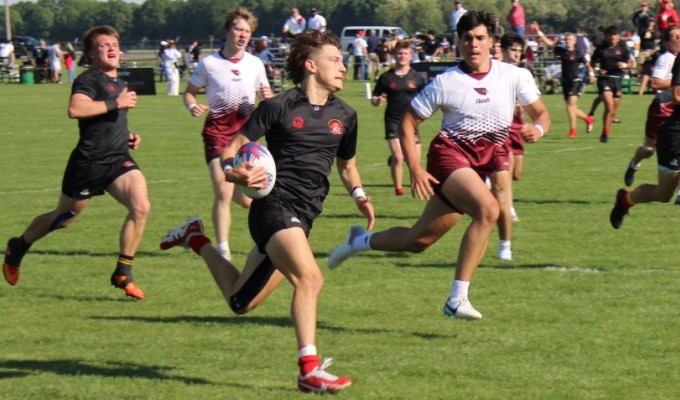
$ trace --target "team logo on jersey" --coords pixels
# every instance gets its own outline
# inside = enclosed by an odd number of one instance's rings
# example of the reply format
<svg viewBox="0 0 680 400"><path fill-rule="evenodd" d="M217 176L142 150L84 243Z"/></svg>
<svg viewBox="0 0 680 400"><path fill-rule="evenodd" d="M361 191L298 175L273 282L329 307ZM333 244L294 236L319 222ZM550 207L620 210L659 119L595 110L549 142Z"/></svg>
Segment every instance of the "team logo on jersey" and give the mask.
<svg viewBox="0 0 680 400"><path fill-rule="evenodd" d="M409 89L413 89L416 88L416 83L414 81L410 80L408 81L407 82L407 86Z"/></svg>
<svg viewBox="0 0 680 400"><path fill-rule="evenodd" d="M108 85L108 90L111 92L115 92L116 88L114 84L110 83Z"/></svg>
<svg viewBox="0 0 680 400"><path fill-rule="evenodd" d="M304 127L305 120L301 117L297 117L293 120L292 125L293 127L297 129Z"/></svg>
<svg viewBox="0 0 680 400"><path fill-rule="evenodd" d="M122 164L122 168L127 168L135 166L135 163L133 161L127 160Z"/></svg>
<svg viewBox="0 0 680 400"><path fill-rule="evenodd" d="M488 94L488 90L485 88L474 88L475 91L479 94L485 96Z"/></svg>
<svg viewBox="0 0 680 400"><path fill-rule="evenodd" d="M345 129L341 121L337 119L330 119L328 123L328 128L330 133L335 135L339 135L343 134Z"/></svg>
<svg viewBox="0 0 680 400"><path fill-rule="evenodd" d="M397 83L395 82L390 82L389 87L391 89L396 89Z"/></svg>
<svg viewBox="0 0 680 400"><path fill-rule="evenodd" d="M240 71L236 69L234 69L230 71L235 75L238 76L240 75Z"/></svg>

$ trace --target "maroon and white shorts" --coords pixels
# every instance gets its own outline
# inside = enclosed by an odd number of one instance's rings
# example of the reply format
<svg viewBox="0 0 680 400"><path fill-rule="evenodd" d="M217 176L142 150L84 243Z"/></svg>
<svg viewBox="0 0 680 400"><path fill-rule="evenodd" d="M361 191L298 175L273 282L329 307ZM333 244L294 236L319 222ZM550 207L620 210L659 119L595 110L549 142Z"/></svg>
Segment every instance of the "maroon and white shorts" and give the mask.
<svg viewBox="0 0 680 400"><path fill-rule="evenodd" d="M658 132L672 114L673 110L673 103L661 103L655 99L649 106L647 114L647 119L645 125L645 135L652 143L656 143Z"/></svg>

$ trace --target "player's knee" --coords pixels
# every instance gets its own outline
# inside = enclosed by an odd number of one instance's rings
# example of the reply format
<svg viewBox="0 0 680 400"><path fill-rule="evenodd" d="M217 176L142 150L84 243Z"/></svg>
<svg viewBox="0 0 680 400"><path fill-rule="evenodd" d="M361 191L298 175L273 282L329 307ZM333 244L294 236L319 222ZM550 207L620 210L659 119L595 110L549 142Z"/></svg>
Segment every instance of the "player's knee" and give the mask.
<svg viewBox="0 0 680 400"><path fill-rule="evenodd" d="M71 210L63 213L57 216L51 223L49 227L49 232L56 230L65 228L76 218L77 214L76 212Z"/></svg>
<svg viewBox="0 0 680 400"><path fill-rule="evenodd" d="M137 201L132 207L131 211L135 215L136 219L146 219L150 213L151 209L151 205L150 200L146 199L142 201Z"/></svg>

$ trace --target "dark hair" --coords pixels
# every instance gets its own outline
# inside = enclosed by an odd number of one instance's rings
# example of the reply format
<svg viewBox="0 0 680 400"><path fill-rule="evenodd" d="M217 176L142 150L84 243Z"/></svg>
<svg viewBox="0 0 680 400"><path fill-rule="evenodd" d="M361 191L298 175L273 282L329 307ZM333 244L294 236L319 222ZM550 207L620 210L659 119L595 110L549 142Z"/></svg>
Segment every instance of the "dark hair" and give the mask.
<svg viewBox="0 0 680 400"><path fill-rule="evenodd" d="M671 33L673 30L680 29L680 26L676 25L666 28L662 33L662 42L667 42L671 40Z"/></svg>
<svg viewBox="0 0 680 400"><path fill-rule="evenodd" d="M504 34L501 39L501 48L506 50L514 45L519 44L523 49L525 46L525 41L520 35L513 31L509 31Z"/></svg>
<svg viewBox="0 0 680 400"><path fill-rule="evenodd" d="M113 27L106 25L97 26L90 29L84 34L83 39L83 43L84 49L83 54L88 63L92 63L89 53L94 47L94 39L102 35L106 35L113 36L119 40L119 34Z"/></svg>
<svg viewBox="0 0 680 400"><path fill-rule="evenodd" d="M224 27L225 31L231 29L237 19L242 19L246 21L249 25L251 29L251 33L255 31L258 25L258 20L249 10L244 7L237 7L228 14L225 20Z"/></svg>
<svg viewBox="0 0 680 400"><path fill-rule="evenodd" d="M617 26L616 25L612 25L607 27L606 27L603 32L605 36L613 36L619 34L619 31Z"/></svg>
<svg viewBox="0 0 680 400"><path fill-rule="evenodd" d="M459 38L462 38L463 33L470 31L481 25L485 25L490 36L493 31L494 23L494 15L485 11L477 10L470 10L461 17L457 25L457 34Z"/></svg>
<svg viewBox="0 0 680 400"><path fill-rule="evenodd" d="M338 39L333 33L326 31L322 32L315 30L311 30L298 35L291 46L290 53L286 61L285 69L289 77L294 84L300 84L303 80L305 76L305 63L312 55L318 51L325 45L330 45L340 49L340 44Z"/></svg>

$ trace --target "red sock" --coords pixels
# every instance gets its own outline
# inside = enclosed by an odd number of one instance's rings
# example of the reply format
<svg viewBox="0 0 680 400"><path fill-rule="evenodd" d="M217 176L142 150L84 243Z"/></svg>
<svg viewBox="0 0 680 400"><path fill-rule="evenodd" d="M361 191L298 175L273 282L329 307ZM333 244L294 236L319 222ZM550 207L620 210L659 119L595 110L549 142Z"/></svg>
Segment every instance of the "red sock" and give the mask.
<svg viewBox="0 0 680 400"><path fill-rule="evenodd" d="M210 239L203 235L196 235L198 236L194 236L189 239L189 246L195 253L200 255L200 250L204 245L209 244L211 243Z"/></svg>
<svg viewBox="0 0 680 400"><path fill-rule="evenodd" d="M310 355L306 356L299 357L298 363L300 370L300 375L306 375L320 365L320 358L316 355Z"/></svg>
<svg viewBox="0 0 680 400"><path fill-rule="evenodd" d="M635 203L633 202L631 197L632 191L628 191L625 196L622 197L621 202L624 207L629 208L635 205Z"/></svg>
<svg viewBox="0 0 680 400"><path fill-rule="evenodd" d="M608 136L610 132L610 128L604 127L606 128L603 128L602 134L606 136Z"/></svg>
<svg viewBox="0 0 680 400"><path fill-rule="evenodd" d="M576 135L576 130L575 128L571 128L569 132L569 135Z"/></svg>

